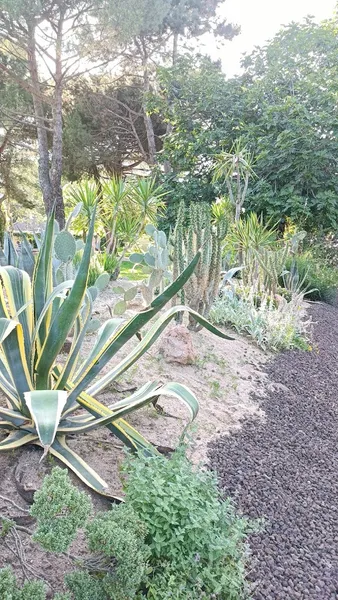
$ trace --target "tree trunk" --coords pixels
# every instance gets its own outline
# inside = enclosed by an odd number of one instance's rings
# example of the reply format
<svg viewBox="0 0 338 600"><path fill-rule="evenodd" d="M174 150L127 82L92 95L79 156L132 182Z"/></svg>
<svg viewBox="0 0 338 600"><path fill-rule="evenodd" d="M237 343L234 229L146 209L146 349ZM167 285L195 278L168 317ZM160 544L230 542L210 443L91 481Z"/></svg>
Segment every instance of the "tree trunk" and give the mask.
<svg viewBox="0 0 338 600"><path fill-rule="evenodd" d="M55 202L55 215L61 230L65 225L65 215L61 183L62 173L63 128L62 113L63 78L62 75L62 47L63 25L64 15L61 13L58 26L56 41L55 83L53 110L53 136L52 153L51 180Z"/></svg>
<svg viewBox="0 0 338 600"><path fill-rule="evenodd" d="M177 61L178 53L178 42L179 36L178 32L174 32L173 42L172 61L172 66L175 66ZM164 173L167 174L171 173L173 169L171 164L169 160L165 160L164 163ZM170 135L171 134L173 130L173 126L171 123L167 123L166 132L166 136ZM170 105L171 99L169 96L168 100L168 104Z"/></svg>
<svg viewBox="0 0 338 600"><path fill-rule="evenodd" d="M236 175L237 183L237 196L236 201L235 220L236 222L240 220L242 204L241 184L240 173L239 165L239 161L237 161L237 177Z"/></svg>
<svg viewBox="0 0 338 600"><path fill-rule="evenodd" d="M156 162L156 148L155 135L153 125L151 118L149 114L147 114L146 108L143 104L143 111L145 127L147 136L148 148L148 161L150 165L154 165ZM141 38L142 61L143 71L143 87L145 95L149 94L150 90L150 84L148 66L148 55L145 43L143 38Z"/></svg>
<svg viewBox="0 0 338 600"><path fill-rule="evenodd" d="M47 131L45 125L45 117L42 96L39 79L36 56L35 35L35 30L33 26L29 31L28 48L28 66L31 78L32 86L32 95L37 132L39 160L38 161L38 167L39 181L42 193L46 214L50 214L53 206L53 191L50 177L49 166L49 156Z"/></svg>

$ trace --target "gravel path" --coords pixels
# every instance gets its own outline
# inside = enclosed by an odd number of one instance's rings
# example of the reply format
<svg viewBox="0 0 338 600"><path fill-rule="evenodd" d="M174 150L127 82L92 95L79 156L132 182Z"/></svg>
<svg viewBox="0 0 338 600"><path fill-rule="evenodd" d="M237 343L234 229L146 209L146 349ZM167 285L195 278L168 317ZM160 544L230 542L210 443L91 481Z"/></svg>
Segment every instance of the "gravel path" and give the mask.
<svg viewBox="0 0 338 600"><path fill-rule="evenodd" d="M219 440L210 447L210 465L218 473L222 487L226 493L236 497L237 504L244 513L253 517L265 517L267 521L264 532L253 537L250 542L253 554L253 566L250 578L256 585L253 596L254 600L338 600L338 407L337 403L338 375L338 309L327 305L312 305L311 312L316 323L314 334L314 350L310 352L288 352L278 356L265 368L271 381L281 385L270 391L262 406L266 413L266 422L247 421L239 432Z"/></svg>

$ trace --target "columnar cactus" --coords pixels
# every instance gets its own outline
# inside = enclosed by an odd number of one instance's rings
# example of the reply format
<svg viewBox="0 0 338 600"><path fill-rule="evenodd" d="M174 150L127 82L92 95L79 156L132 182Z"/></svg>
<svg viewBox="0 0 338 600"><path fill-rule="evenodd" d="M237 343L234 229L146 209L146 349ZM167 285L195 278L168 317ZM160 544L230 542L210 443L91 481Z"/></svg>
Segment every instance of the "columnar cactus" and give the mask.
<svg viewBox="0 0 338 600"><path fill-rule="evenodd" d="M218 292L220 281L222 250L222 242L225 237L227 229L227 222L225 218L214 222L210 205L206 203L191 203L188 210L187 221L185 221L185 205L183 201L179 208L174 235L174 277L178 276L195 255L198 250L202 250L201 259L194 273L184 287L183 294L179 300L185 302L195 310L204 316L208 315L211 306ZM195 323L191 320L190 327L195 327Z"/></svg>

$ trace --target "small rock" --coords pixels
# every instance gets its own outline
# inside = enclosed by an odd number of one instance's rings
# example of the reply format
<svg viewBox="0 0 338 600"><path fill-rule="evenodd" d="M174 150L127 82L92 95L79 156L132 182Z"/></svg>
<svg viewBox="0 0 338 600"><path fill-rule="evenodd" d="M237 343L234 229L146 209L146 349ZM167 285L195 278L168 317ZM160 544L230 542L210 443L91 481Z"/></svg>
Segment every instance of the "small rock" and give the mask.
<svg viewBox="0 0 338 600"><path fill-rule="evenodd" d="M185 365L194 363L196 359L196 355L189 330L183 325L176 325L166 331L166 333L162 336L159 351L163 356L164 360L169 363L177 363Z"/></svg>

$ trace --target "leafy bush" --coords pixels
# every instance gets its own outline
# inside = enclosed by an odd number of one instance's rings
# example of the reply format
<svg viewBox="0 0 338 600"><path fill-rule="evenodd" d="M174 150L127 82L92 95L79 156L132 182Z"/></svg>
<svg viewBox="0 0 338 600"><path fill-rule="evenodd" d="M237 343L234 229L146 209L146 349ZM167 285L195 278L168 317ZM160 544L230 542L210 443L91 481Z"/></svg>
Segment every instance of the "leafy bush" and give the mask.
<svg viewBox="0 0 338 600"><path fill-rule="evenodd" d="M89 521L92 505L88 495L78 490L71 482L66 470L54 468L51 474L46 477L40 490L35 493L31 514L37 519L37 526L33 539L41 544L44 549L54 552L66 552L81 527L85 530L89 553L85 559L76 559L83 569L66 575L65 581L75 600L106 600L128 600L135 597L146 574L147 562L150 551L145 542L146 526L128 504L112 505L111 510L98 513Z"/></svg>
<svg viewBox="0 0 338 600"><path fill-rule="evenodd" d="M31 509L31 515L37 519L37 527L33 539L38 542L46 549L52 552L65 552L71 543L75 538L79 528L83 525L91 511L92 505L88 495L79 491L76 487L72 485L66 470L55 468L52 474L45 477L42 487L34 494L34 503Z"/></svg>
<svg viewBox="0 0 338 600"><path fill-rule="evenodd" d="M333 304L337 301L338 285L338 269L325 263L325 260L320 260L312 256L310 252L307 252L287 261L286 266L290 270L293 260L298 273L299 279L303 281L303 285L305 289L311 289L311 292L307 294L307 298L314 301L321 301Z"/></svg>
<svg viewBox="0 0 338 600"><path fill-rule="evenodd" d="M109 599L116 600L125 600L134 598L145 576L149 549L145 543L146 526L136 515L136 514L129 504L112 506L110 511L97 514L93 520L86 527L89 550L97 555L102 554L107 564L111 564L112 556L114 568L101 580L102 588Z"/></svg>
<svg viewBox="0 0 338 600"><path fill-rule="evenodd" d="M226 325L230 324L240 333L246 332L255 340L260 347L277 351L295 348L305 349L309 347L307 339L310 321L306 318L302 295L294 294L289 302L284 298L280 297L278 302L263 293L260 297L260 302L257 302L257 295L250 291L239 296L231 293L216 300L210 312L210 319L215 323Z"/></svg>
<svg viewBox="0 0 338 600"><path fill-rule="evenodd" d="M65 578L65 582L72 595L72 600L106 600L102 587L101 582L85 571L75 571L66 574Z"/></svg>
<svg viewBox="0 0 338 600"><path fill-rule="evenodd" d="M91 515L91 503L86 494L77 490L70 481L66 472L57 467L45 478L42 488L35 495L31 514L38 520L35 538L47 550L62 552L67 551L79 528L84 530L88 551L80 557L72 557L79 569L65 574L65 582L68 592L55 595L54 600L195 600L216 598L220 600L240 600L246 593L245 570L249 554L245 539L249 531L256 530L257 526L236 515L232 501L220 499L215 476L211 473L194 467L185 456L184 448L180 448L169 460L161 456L129 456L123 468L126 495L124 504L114 505L107 511ZM0 573L0 600L46 600L46 591L43 582L28 582L20 590L11 569L3 569Z"/></svg>
<svg viewBox="0 0 338 600"><path fill-rule="evenodd" d="M1 600L46 600L47 594L47 589L42 581L31 581L24 583L22 587L18 586L15 576L11 568L8 567L0 570L0 596ZM71 600L71 598L65 594L56 594L53 600Z"/></svg>
<svg viewBox="0 0 338 600"><path fill-rule="evenodd" d="M231 500L221 501L217 487L217 481L213 474L199 469L194 469L181 448L168 460L163 457L148 457L140 456L136 459L128 459L124 470L128 474L125 485L126 501L146 524L147 528L146 543L150 546L151 554L150 563L153 569L148 577L147 586L147 598L154 600L202 598L238 599L244 591L245 585L244 571L247 555L245 539L249 529L248 520L236 516Z"/></svg>

